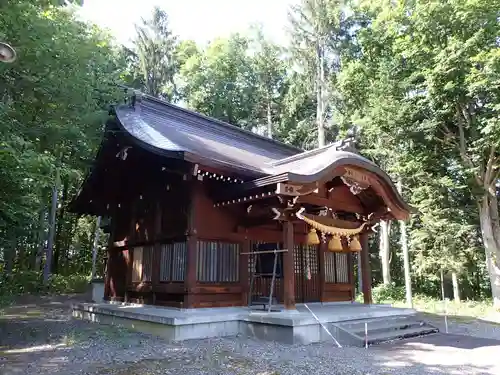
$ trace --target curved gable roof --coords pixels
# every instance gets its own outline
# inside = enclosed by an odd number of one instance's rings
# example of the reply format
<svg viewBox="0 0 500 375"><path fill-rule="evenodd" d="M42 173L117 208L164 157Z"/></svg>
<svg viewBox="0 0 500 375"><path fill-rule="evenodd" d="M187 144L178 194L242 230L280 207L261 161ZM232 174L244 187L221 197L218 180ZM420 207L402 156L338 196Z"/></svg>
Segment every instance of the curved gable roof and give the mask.
<svg viewBox="0 0 500 375"><path fill-rule="evenodd" d="M137 140L158 152L182 152L185 159L195 162L208 159L213 164L218 167L231 166L254 175L262 174L261 165L299 154L302 150L286 144L244 130L237 127L167 103L146 96L134 106L124 105L115 108L116 115L122 127Z"/></svg>
<svg viewBox="0 0 500 375"><path fill-rule="evenodd" d="M342 142L309 151L305 151L278 141L267 138L215 119L179 107L149 96L141 94L134 106L126 105L117 106L114 110L119 123L133 139L141 146L167 156L183 158L188 161L216 167L244 175L253 179L247 183L256 187L278 182L310 183L324 179L336 168L350 166L359 168L375 176L382 193L393 202L393 207L398 208L400 219L409 214L410 208L403 200L389 176L373 162L357 153L341 149Z"/></svg>

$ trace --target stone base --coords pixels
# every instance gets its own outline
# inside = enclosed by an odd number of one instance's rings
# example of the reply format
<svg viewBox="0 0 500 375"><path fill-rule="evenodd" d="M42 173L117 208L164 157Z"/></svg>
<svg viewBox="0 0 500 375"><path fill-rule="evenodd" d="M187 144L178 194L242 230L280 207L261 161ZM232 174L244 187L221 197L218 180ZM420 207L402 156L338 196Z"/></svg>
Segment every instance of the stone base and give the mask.
<svg viewBox="0 0 500 375"><path fill-rule="evenodd" d="M100 280L92 280L91 285L92 301L96 303L100 303L104 301L104 282Z"/></svg>
<svg viewBox="0 0 500 375"><path fill-rule="evenodd" d="M332 340L331 336L327 333L323 326L325 326L334 337L339 336L338 323L359 319L384 319L389 316L414 316L416 312L410 309L400 309L384 306L353 304L324 304L317 303L308 305L323 325L319 324L305 306L298 305L296 311L264 312L242 307L190 309L180 309L118 303L104 303L86 304L73 305L73 317L106 324L114 324L134 329L175 341L242 335L264 340L276 341L291 344L297 343L304 344Z"/></svg>

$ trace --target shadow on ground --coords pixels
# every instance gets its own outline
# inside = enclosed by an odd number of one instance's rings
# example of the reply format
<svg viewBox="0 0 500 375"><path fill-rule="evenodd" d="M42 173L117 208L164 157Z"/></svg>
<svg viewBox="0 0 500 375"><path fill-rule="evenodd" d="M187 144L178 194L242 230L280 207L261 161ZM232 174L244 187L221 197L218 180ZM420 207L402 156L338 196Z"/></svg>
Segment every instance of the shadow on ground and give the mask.
<svg viewBox="0 0 500 375"><path fill-rule="evenodd" d="M500 367L496 359L500 351L500 341L496 340L459 335L439 333L423 337L414 338L396 342L382 344L371 349L381 367L399 368L417 367L422 369L424 373L461 374L500 374Z"/></svg>
<svg viewBox="0 0 500 375"><path fill-rule="evenodd" d="M76 298L43 298L5 309L0 317L0 373L7 375L30 374L72 375L78 373L100 375L207 374L298 375L373 374L484 374L489 375L500 374L498 359L500 351L500 341L454 334L438 334L378 345L365 350L361 348L337 348L330 342L305 346L293 345L283 345L241 338L227 338L169 343L152 336L114 327L70 319L69 306ZM452 326L462 324L451 321Z"/></svg>

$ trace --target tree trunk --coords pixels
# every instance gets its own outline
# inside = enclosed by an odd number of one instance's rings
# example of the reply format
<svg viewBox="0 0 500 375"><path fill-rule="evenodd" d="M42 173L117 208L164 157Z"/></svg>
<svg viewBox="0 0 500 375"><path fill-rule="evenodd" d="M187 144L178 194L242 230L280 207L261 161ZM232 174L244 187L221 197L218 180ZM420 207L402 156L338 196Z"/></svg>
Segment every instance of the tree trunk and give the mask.
<svg viewBox="0 0 500 375"><path fill-rule="evenodd" d="M383 219L380 223L380 233L379 254L381 262L382 269L383 283L385 285L391 285L390 262L390 222Z"/></svg>
<svg viewBox="0 0 500 375"><path fill-rule="evenodd" d="M98 248L99 241L100 227L101 217L99 216L96 221L96 225L93 244L92 253L92 262L91 279L94 279L96 276L96 267Z"/></svg>
<svg viewBox="0 0 500 375"><path fill-rule="evenodd" d="M270 95L268 95L267 102L267 136L272 139L273 137L273 126L272 119L271 100Z"/></svg>
<svg viewBox="0 0 500 375"><path fill-rule="evenodd" d="M7 276L8 275L12 273L14 267L14 263L16 255L17 237L14 231L13 229L12 232L10 236L9 237L9 241L7 245L4 249L4 257L5 261L4 266L4 272Z"/></svg>
<svg viewBox="0 0 500 375"><path fill-rule="evenodd" d="M62 274L66 275L71 274L71 270L69 266L69 250L71 247L78 223L78 218L76 215L72 215L70 219L67 222L67 227L65 231L65 239L63 247L63 250L61 254L60 263L60 268L65 272Z"/></svg>
<svg viewBox="0 0 500 375"><path fill-rule="evenodd" d="M498 203L495 196L486 191L483 197L479 208L480 214L480 223L486 258L486 264L489 274L493 300L495 307L500 307L500 267L498 263L500 258L500 247L499 245L500 233L495 229L499 224L494 222L494 218L498 218Z"/></svg>
<svg viewBox="0 0 500 375"><path fill-rule="evenodd" d="M446 301L445 294L444 277L444 272L442 268L440 270L440 281L441 293L442 299L445 304Z"/></svg>
<svg viewBox="0 0 500 375"><path fill-rule="evenodd" d="M325 102L324 83L325 78L324 75L324 70L323 51L319 41L318 40L316 48L316 90L317 106L316 115L318 135L318 143L319 147L323 147L326 143L325 139L324 116L325 109L324 106Z"/></svg>
<svg viewBox="0 0 500 375"><path fill-rule="evenodd" d="M60 260L62 256L64 245L63 233L65 225L65 212L66 214L65 206L65 202L67 198L69 186L67 179L64 179L62 190L62 193L60 201L62 203L62 207L57 214L55 239L54 240L54 247L52 265L52 273L58 274L60 270Z"/></svg>
<svg viewBox="0 0 500 375"><path fill-rule="evenodd" d="M489 155L484 169L474 176L478 186L483 189L483 194L479 206L480 225L482 234L483 244L485 249L486 265L488 270L494 306L500 309L500 224L496 186L498 179L498 175L495 167L498 167L497 150L495 144L491 144ZM471 118L467 106L460 103L456 103L457 121L457 127L459 132L458 147L464 166L470 169L474 169L474 163L467 153L468 150L465 130L466 126L471 126Z"/></svg>
<svg viewBox="0 0 500 375"><path fill-rule="evenodd" d="M453 292L454 299L456 302L460 302L461 298L460 297L460 289L459 287L458 276L456 272L452 272L452 276Z"/></svg>
<svg viewBox="0 0 500 375"><path fill-rule="evenodd" d="M411 308L413 306L412 297L411 272L410 274L410 262L408 244L406 225L405 221L400 220L400 238L404 264L405 289L406 291L406 301L407 305ZM402 196L402 181L400 177L397 184L397 189Z"/></svg>
<svg viewBox="0 0 500 375"><path fill-rule="evenodd" d="M43 252L45 239L45 221L44 217L45 213L42 203L42 207L40 210L39 214L37 240L36 247L37 245L36 251L33 268L36 272L40 270L41 261L43 256Z"/></svg>
<svg viewBox="0 0 500 375"><path fill-rule="evenodd" d="M17 265L17 269L21 271L25 270L25 264L26 244L21 243L17 248L18 250L16 254L16 258L17 258L14 263Z"/></svg>
<svg viewBox="0 0 500 375"><path fill-rule="evenodd" d="M47 286L51 272L52 261L52 257L54 242L56 222L56 215L58 199L59 172L58 167L56 170L56 178L52 190L51 207L49 217L49 232L45 264L44 266L43 279L44 284Z"/></svg>

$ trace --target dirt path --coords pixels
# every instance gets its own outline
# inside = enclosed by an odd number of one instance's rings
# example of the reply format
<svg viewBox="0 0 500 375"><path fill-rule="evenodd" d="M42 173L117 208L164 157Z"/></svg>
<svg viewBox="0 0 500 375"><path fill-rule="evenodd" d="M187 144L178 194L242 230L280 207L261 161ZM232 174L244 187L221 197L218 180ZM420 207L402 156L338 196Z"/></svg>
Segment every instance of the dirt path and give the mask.
<svg viewBox="0 0 500 375"><path fill-rule="evenodd" d="M311 375L390 374L500 374L500 365L498 359L500 352L500 342L484 338L459 335L436 335L376 346L367 350L359 348L336 348L329 342L304 346L261 342L240 337L204 340L195 340L172 343L151 336L114 327L70 319L70 303L78 297L60 297L54 298L25 300L22 304L3 310L0 314L0 375L34 374L67 375L81 374L96 375L141 375L164 374L186 375L205 374ZM473 330L458 323L450 326L459 332ZM485 332L493 332L487 325L481 328ZM472 326L475 330L480 323L474 322Z"/></svg>

